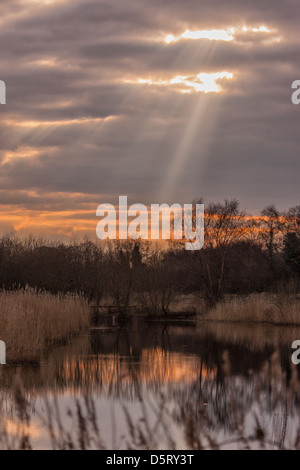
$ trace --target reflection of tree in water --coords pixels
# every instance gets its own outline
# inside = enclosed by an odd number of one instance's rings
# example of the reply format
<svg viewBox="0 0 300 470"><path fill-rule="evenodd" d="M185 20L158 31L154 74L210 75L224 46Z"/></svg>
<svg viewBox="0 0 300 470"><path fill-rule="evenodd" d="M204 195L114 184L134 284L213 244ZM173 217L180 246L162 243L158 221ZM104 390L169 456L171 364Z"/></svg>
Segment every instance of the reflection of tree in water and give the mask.
<svg viewBox="0 0 300 470"><path fill-rule="evenodd" d="M290 358L291 335L270 338L270 334L259 341L257 331L253 331L254 339L252 348L249 330L233 335L233 331L229 329L227 334L221 329L202 326L198 329L175 327L147 326L132 328L93 330L90 334L73 341L68 347L62 347L50 354L45 363L20 368L28 400L34 405L37 396L63 396L66 391L75 398L87 393L94 399L104 396L124 404L147 401L150 396L159 417L168 416L171 428L175 427L190 436L192 428L198 436L206 432L217 440L226 442L265 431L268 440L282 446L295 430L290 426L298 426L299 417L299 380L297 368L292 366ZM15 367L1 370L0 381L2 393L6 401L5 407L13 420L9 392L5 393L5 385L11 383Z"/></svg>
<svg viewBox="0 0 300 470"><path fill-rule="evenodd" d="M286 372L282 369L280 352L276 351L263 365L260 371L250 370L247 375L231 375L231 366L228 351L224 351L222 363L218 365L218 369L215 376L209 375L199 376L199 381L189 388L189 394L181 390L174 391L170 397L174 402L173 416L178 426L186 426L188 417L192 416L193 424L199 436L206 430L216 436L222 437L224 442L238 442L241 436L248 438L248 445L250 437L256 436L257 429L264 430L265 436L265 441L277 447L283 447L287 434L289 420L295 419L293 440L299 426L299 394L300 386L297 368L292 366L289 383L286 382Z"/></svg>

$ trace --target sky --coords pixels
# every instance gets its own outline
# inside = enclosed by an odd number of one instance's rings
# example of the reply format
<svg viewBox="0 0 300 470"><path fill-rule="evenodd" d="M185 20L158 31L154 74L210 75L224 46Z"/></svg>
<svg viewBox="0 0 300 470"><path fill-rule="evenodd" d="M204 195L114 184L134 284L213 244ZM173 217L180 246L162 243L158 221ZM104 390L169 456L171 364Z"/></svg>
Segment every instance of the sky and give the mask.
<svg viewBox="0 0 300 470"><path fill-rule="evenodd" d="M202 195L207 202L236 197L248 213L257 214L267 205L274 204L281 209L300 204L299 165L300 131L300 107L291 103L292 82L300 78L299 61L300 37L299 32L300 0L254 0L250 2L214 0L0 0L0 79L6 83L7 105L0 105L0 233L32 234L65 238L96 233L96 209L102 203L118 204L118 195L127 195L130 203L189 203Z"/></svg>

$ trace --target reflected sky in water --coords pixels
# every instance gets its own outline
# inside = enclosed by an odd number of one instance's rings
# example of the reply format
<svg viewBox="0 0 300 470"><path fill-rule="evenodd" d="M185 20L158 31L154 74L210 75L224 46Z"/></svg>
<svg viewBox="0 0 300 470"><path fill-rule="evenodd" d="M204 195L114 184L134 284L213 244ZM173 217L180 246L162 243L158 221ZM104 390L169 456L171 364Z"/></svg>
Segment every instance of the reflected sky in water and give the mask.
<svg viewBox="0 0 300 470"><path fill-rule="evenodd" d="M259 439L263 430L266 448L294 448L298 446L299 410L299 369L291 363L291 343L300 337L300 329L282 328L265 325L250 325L218 324L200 322L196 324L170 325L138 324L130 327L93 329L63 346L57 347L37 364L10 364L0 369L0 384L2 403L2 420L10 437L24 431L29 435L34 448L51 448L48 429L50 408L53 417L55 413L76 444L77 435L75 420L79 404L86 413L86 397L92 398L100 430L102 445L107 448L126 448L140 445L131 428L142 429L148 440L148 447L155 449L210 447L214 445L224 448L260 447L261 443ZM12 391L16 374L22 381L22 386L29 403L30 424L19 422ZM58 420L54 418L55 427Z"/></svg>

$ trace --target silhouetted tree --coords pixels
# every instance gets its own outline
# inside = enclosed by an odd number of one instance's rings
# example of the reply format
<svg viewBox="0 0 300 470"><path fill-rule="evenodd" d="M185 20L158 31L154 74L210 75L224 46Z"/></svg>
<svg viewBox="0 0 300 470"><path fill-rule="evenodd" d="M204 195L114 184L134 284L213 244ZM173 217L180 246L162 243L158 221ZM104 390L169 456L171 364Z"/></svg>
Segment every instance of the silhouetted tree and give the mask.
<svg viewBox="0 0 300 470"><path fill-rule="evenodd" d="M297 273L300 277L300 238L296 232L292 232L285 234L284 243L284 251L283 249L285 263L286 263L288 267L292 272Z"/></svg>
<svg viewBox="0 0 300 470"><path fill-rule="evenodd" d="M270 205L261 211L260 228L260 236L267 250L270 269L273 271L274 269L274 259L275 255L278 251L280 243L280 238L279 236L282 232L283 226L283 222L281 218L281 214L274 205Z"/></svg>
<svg viewBox="0 0 300 470"><path fill-rule="evenodd" d="M224 290L224 278L228 254L230 250L243 236L246 228L245 215L240 209L238 201L234 200L226 200L222 203L211 203L206 206L205 219L205 245L203 250L199 253L198 258L200 262L204 276L205 290L205 295L208 306L211 306L223 298Z"/></svg>

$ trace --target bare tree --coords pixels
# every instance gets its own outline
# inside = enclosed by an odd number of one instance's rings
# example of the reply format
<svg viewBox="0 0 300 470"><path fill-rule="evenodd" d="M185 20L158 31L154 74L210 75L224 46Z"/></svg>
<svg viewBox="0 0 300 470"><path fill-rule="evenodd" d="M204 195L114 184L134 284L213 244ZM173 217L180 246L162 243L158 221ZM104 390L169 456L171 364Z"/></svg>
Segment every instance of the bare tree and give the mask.
<svg viewBox="0 0 300 470"><path fill-rule="evenodd" d="M211 306L223 298L223 292L225 271L228 252L235 243L245 236L247 229L247 225L244 212L240 210L238 201L234 200L226 200L222 203L211 203L206 206L205 215L205 244L204 248L199 254L199 260L203 268L206 285L205 296L208 305Z"/></svg>
<svg viewBox="0 0 300 470"><path fill-rule="evenodd" d="M130 241L123 242L117 241L116 242L108 244L108 264L107 268L108 286L108 292L111 296L118 310L119 314L125 316L130 305L134 281L134 277L135 271L132 262L132 255L134 248L134 243Z"/></svg>
<svg viewBox="0 0 300 470"><path fill-rule="evenodd" d="M144 270L140 279L140 294L139 292L141 306L144 312L152 316L162 314L166 316L169 314L169 310L170 304L174 297L175 291L174 272L169 259L166 253L164 254L160 252L153 252L151 259L147 266Z"/></svg>
<svg viewBox="0 0 300 470"><path fill-rule="evenodd" d="M296 236L300 237L300 205L294 207L292 207L285 213L284 214L284 226L283 228L285 232L294 233L296 234Z"/></svg>
<svg viewBox="0 0 300 470"><path fill-rule="evenodd" d="M274 271L274 257L278 250L282 240L280 236L282 232L284 226L282 218L280 213L274 205L271 205L262 210L261 214L260 223L260 236L267 250L270 268Z"/></svg>

